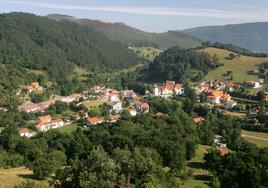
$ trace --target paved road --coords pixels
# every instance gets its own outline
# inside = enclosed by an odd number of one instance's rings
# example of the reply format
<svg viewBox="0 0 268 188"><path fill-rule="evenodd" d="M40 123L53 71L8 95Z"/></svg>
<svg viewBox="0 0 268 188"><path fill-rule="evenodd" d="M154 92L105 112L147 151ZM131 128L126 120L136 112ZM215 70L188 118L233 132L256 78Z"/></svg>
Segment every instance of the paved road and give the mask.
<svg viewBox="0 0 268 188"><path fill-rule="evenodd" d="M246 137L260 140L267 141L268 141L268 139L266 138L257 137L249 135L241 134L242 137Z"/></svg>

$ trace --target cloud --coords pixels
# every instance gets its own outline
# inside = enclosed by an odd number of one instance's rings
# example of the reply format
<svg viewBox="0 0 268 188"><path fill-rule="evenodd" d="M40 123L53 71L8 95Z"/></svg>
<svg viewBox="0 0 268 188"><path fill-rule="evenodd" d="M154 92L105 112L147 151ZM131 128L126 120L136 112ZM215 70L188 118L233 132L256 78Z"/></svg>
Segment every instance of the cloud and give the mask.
<svg viewBox="0 0 268 188"><path fill-rule="evenodd" d="M22 5L29 5L44 8L63 10L96 11L110 12L121 13L136 14L151 15L174 16L200 17L209 18L225 18L241 20L248 20L265 21L268 16L268 10L256 10L238 11L234 11L210 9L183 9L177 8L155 7L137 7L105 6L91 6L87 5L83 6L77 5L65 4L49 3L35 2L12 0L0 0L1 3L13 4Z"/></svg>

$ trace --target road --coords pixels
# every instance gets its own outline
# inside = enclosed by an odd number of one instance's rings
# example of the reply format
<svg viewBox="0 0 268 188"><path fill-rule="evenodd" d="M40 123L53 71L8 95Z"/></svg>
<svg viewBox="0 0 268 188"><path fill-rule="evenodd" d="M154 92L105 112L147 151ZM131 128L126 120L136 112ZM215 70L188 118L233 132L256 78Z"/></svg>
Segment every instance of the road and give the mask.
<svg viewBox="0 0 268 188"><path fill-rule="evenodd" d="M251 103L258 103L259 101L252 100L241 98L236 97L232 97L232 99L238 100Z"/></svg>
<svg viewBox="0 0 268 188"><path fill-rule="evenodd" d="M246 137L260 140L267 141L268 141L268 139L267 138L263 138L249 135L241 134L242 137Z"/></svg>

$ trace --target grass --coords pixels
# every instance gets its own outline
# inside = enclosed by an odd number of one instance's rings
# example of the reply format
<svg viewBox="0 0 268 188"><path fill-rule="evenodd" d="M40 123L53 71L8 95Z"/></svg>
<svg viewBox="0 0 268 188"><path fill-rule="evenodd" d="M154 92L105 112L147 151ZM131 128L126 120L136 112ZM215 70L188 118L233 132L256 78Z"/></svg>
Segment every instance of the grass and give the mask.
<svg viewBox="0 0 268 188"><path fill-rule="evenodd" d="M20 167L18 168L4 169L0 169L0 188L12 188L16 185L20 183L28 180L33 181L38 184L42 186L42 188L48 188L49 186L48 182L49 181L45 180L40 181L33 179L32 171L24 167Z"/></svg>
<svg viewBox="0 0 268 188"><path fill-rule="evenodd" d="M255 144L257 144L255 145L259 148L263 148L267 147L268 149L268 141L261 140L252 138L244 137L242 138L249 142Z"/></svg>
<svg viewBox="0 0 268 188"><path fill-rule="evenodd" d="M268 139L268 133L262 132L258 132L250 131L242 130L242 132L241 130L242 134L253 136L257 137L264 138Z"/></svg>
<svg viewBox="0 0 268 188"><path fill-rule="evenodd" d="M232 60L226 60L225 57L228 57L231 52L230 51L214 48L210 47L212 48L207 48L200 50L206 52L212 55L216 54L220 61L220 62L224 64L225 65L210 71L209 74L204 78L208 80L214 79L213 80L217 79L218 80L227 81L223 74L230 70L231 71L233 72L233 79L232 81L236 83L241 83L245 81L249 81L251 80L255 81L259 79L257 75L249 75L248 72L249 71L253 70L258 69L258 65L259 65L264 62L268 62L268 58L261 58L245 56L241 55L240 57L237 57Z"/></svg>
<svg viewBox="0 0 268 188"><path fill-rule="evenodd" d="M105 103L103 102L105 101L99 100L87 100L89 101L84 101L83 104L84 104L86 108L97 107Z"/></svg>
<svg viewBox="0 0 268 188"><path fill-rule="evenodd" d="M66 133L70 134L76 131L77 130L79 126L77 125L76 125L70 124L72 125L68 125L57 129L58 131L62 133Z"/></svg>
<svg viewBox="0 0 268 188"><path fill-rule="evenodd" d="M203 158L204 156L208 151L211 147L209 146L202 145L198 145L198 148L197 148L195 157L193 158L189 161L187 161L187 169L192 169L193 171L193 178L188 179L183 181L182 185L180 186L183 188L193 188L191 187L209 188L209 181L212 176L210 172L203 168L204 160Z"/></svg>
<svg viewBox="0 0 268 188"><path fill-rule="evenodd" d="M131 48L137 55L150 61L153 61L155 57L159 55L162 51L163 53L163 50L151 47L134 47L132 48Z"/></svg>
<svg viewBox="0 0 268 188"><path fill-rule="evenodd" d="M261 148L268 147L268 141L252 138L247 137L243 137L245 140L249 142L257 145L257 147ZM242 130L241 133L245 135L253 136L255 137L264 138L268 139L268 133L259 132L249 131Z"/></svg>

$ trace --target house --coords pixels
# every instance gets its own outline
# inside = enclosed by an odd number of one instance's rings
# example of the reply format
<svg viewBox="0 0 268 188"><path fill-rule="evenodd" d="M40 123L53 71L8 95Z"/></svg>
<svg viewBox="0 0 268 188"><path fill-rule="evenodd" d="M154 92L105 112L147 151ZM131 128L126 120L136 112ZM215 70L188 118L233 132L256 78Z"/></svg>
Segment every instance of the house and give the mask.
<svg viewBox="0 0 268 188"><path fill-rule="evenodd" d="M117 122L120 118L120 115L112 115L109 117L109 121L112 123L113 123Z"/></svg>
<svg viewBox="0 0 268 188"><path fill-rule="evenodd" d="M209 103L216 104L223 103L227 102L231 100L231 96L228 94L221 91L212 90L208 92L207 95L207 102Z"/></svg>
<svg viewBox="0 0 268 188"><path fill-rule="evenodd" d="M149 104L147 103L142 103L141 106L141 111L144 113L148 113L150 108Z"/></svg>
<svg viewBox="0 0 268 188"><path fill-rule="evenodd" d="M174 95L181 95L185 92L184 91L183 85L178 83L176 85L175 81L166 81L166 83L161 86L157 87L159 86L155 85L153 91L154 96L161 96L165 98L170 97L172 97Z"/></svg>
<svg viewBox="0 0 268 188"><path fill-rule="evenodd" d="M120 101L118 102L114 102L112 105L112 111L116 112L114 113L119 113L123 110L122 106L122 102Z"/></svg>
<svg viewBox="0 0 268 188"><path fill-rule="evenodd" d="M223 157L229 154L230 152L228 148L226 147L222 147L219 149L219 153L221 157Z"/></svg>
<svg viewBox="0 0 268 188"><path fill-rule="evenodd" d="M249 87L254 88L260 88L261 86L261 84L257 81L248 81L244 83Z"/></svg>
<svg viewBox="0 0 268 188"><path fill-rule="evenodd" d="M108 101L112 102L116 102L120 101L119 97L117 93L118 92L115 92L111 91L110 93L109 91L108 97Z"/></svg>
<svg viewBox="0 0 268 188"><path fill-rule="evenodd" d="M133 108L131 107L130 106L128 110L131 116L134 117L137 115L137 111Z"/></svg>
<svg viewBox="0 0 268 188"><path fill-rule="evenodd" d="M49 115L45 115L47 116L43 116L39 117L39 124L34 127L39 131L44 132L45 132L49 130L49 129L53 129L58 128L64 126L64 121L62 119L52 120L52 117Z"/></svg>
<svg viewBox="0 0 268 188"><path fill-rule="evenodd" d="M193 118L194 123L198 124L204 122L206 120L202 117L195 117L197 118Z"/></svg>
<svg viewBox="0 0 268 188"><path fill-rule="evenodd" d="M96 125L102 123L103 121L97 117L90 117L92 118L87 118L85 122L85 125L89 125L87 126L92 125Z"/></svg>
<svg viewBox="0 0 268 188"><path fill-rule="evenodd" d="M49 115L45 115L47 116L41 116L37 119L39 119L39 123L47 123L51 121L52 119L53 118Z"/></svg>
<svg viewBox="0 0 268 188"><path fill-rule="evenodd" d="M230 110L234 108L237 104L237 102L232 100L231 101L227 101L225 104L225 109Z"/></svg>
<svg viewBox="0 0 268 188"><path fill-rule="evenodd" d="M59 128L63 126L64 126L64 121L61 119L56 119L58 120L54 120L50 122L49 121L50 126L52 129Z"/></svg>
<svg viewBox="0 0 268 188"><path fill-rule="evenodd" d="M225 142L225 139L220 135L215 135L214 141L214 145L219 148L222 148L227 146Z"/></svg>
<svg viewBox="0 0 268 188"><path fill-rule="evenodd" d="M21 137L29 137L30 133L30 130L26 128L21 128L20 130L19 128L19 133Z"/></svg>
<svg viewBox="0 0 268 188"><path fill-rule="evenodd" d="M21 128L20 130L19 128L19 133L21 137L31 138L32 137L36 135L36 132L30 131L29 129L25 128Z"/></svg>
<svg viewBox="0 0 268 188"><path fill-rule="evenodd" d="M229 92L234 92L235 90L236 85L233 83L227 83L225 87L225 90Z"/></svg>
<svg viewBox="0 0 268 188"><path fill-rule="evenodd" d="M137 97L137 94L132 90L122 90L124 91L120 91L120 95L125 99L128 100L132 100Z"/></svg>

